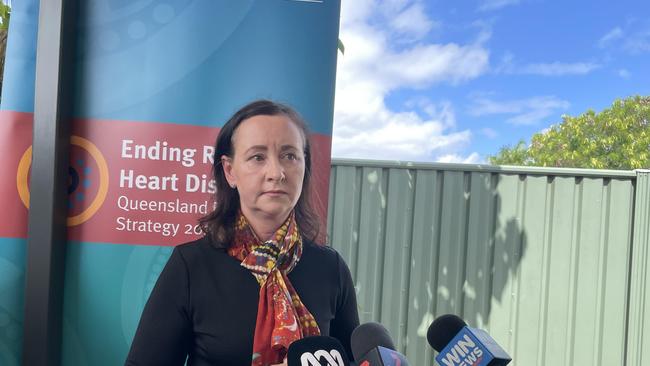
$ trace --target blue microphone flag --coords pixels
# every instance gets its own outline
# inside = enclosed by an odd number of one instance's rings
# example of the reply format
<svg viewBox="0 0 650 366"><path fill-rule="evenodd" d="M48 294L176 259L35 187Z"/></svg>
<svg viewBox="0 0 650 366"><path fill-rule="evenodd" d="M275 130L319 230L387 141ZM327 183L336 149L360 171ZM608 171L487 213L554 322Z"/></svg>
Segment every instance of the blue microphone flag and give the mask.
<svg viewBox="0 0 650 366"><path fill-rule="evenodd" d="M496 366L507 365L511 360L510 356L488 335L488 333L482 330L465 326L456 335L452 340L436 357L438 364L442 366Z"/></svg>

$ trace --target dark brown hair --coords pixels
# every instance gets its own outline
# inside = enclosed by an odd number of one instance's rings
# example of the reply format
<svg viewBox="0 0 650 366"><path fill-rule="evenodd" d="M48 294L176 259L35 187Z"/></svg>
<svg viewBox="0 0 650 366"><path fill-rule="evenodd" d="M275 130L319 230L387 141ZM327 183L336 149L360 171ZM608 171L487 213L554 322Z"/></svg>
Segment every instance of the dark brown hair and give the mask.
<svg viewBox="0 0 650 366"><path fill-rule="evenodd" d="M233 241L235 220L240 207L240 200L238 190L231 188L226 180L221 163L221 156L233 157L234 151L232 140L234 133L242 122L252 117L260 115L275 116L282 115L288 117L299 129L303 135L304 143L305 170L301 194L294 208L297 224L303 238L308 241L315 241L319 235L320 223L311 204L311 181L312 169L309 132L307 125L300 115L289 106L268 100L257 100L246 105L237 111L222 127L216 140L214 152L213 175L216 185L216 192L214 197L216 205L215 210L199 220L202 231L210 236L217 246L227 248L231 246Z"/></svg>

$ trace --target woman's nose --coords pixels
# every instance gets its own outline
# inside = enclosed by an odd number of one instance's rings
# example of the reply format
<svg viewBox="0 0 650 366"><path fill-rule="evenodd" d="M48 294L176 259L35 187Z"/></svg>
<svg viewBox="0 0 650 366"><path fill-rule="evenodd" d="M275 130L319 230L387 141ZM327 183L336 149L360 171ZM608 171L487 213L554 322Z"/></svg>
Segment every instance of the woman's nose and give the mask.
<svg viewBox="0 0 650 366"><path fill-rule="evenodd" d="M267 171L267 179L270 180L282 181L286 178L284 168L278 158L272 158L268 160Z"/></svg>

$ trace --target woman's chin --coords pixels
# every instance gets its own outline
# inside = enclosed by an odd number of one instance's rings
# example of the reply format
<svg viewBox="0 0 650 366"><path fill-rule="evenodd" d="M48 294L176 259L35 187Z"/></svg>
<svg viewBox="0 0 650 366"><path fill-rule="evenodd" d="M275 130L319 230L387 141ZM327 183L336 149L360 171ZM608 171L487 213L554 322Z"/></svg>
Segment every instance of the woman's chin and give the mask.
<svg viewBox="0 0 650 366"><path fill-rule="evenodd" d="M276 204L269 204L271 203L258 207L254 212L261 217L268 219L274 219L280 221L284 221L293 208L292 206Z"/></svg>

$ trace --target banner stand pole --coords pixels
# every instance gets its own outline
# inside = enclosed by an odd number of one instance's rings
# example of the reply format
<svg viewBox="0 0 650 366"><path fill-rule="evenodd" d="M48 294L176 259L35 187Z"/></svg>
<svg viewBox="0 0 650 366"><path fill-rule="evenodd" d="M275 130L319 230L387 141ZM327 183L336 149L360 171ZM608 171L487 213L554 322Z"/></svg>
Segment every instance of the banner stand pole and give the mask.
<svg viewBox="0 0 650 366"><path fill-rule="evenodd" d="M39 10L38 35L37 45L32 155L25 283L24 326L23 333L22 364L26 366L47 365L59 366L61 362L63 292L67 235L67 195L69 171L69 148L71 120L72 74L75 37L74 33L76 0L41 0Z"/></svg>

